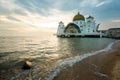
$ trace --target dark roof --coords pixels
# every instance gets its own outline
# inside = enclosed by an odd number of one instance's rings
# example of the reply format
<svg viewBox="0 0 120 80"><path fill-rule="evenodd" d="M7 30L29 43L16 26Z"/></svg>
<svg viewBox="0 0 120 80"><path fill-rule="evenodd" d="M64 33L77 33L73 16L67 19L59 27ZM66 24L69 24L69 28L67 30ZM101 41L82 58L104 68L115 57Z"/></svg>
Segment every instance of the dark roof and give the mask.
<svg viewBox="0 0 120 80"><path fill-rule="evenodd" d="M61 21L60 20L59 24L63 23L62 24L64 23Z"/></svg>
<svg viewBox="0 0 120 80"><path fill-rule="evenodd" d="M90 16L86 18L89 19L89 18L94 19L94 17Z"/></svg>
<svg viewBox="0 0 120 80"><path fill-rule="evenodd" d="M109 29L107 30L116 30L120 29L120 28L111 28Z"/></svg>

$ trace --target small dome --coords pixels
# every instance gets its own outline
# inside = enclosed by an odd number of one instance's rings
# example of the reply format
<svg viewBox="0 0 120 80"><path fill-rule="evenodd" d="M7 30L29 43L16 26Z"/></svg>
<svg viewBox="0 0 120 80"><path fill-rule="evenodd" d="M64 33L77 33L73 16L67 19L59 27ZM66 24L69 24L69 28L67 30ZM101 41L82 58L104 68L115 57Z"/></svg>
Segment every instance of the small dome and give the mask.
<svg viewBox="0 0 120 80"><path fill-rule="evenodd" d="M82 15L78 12L78 14L74 16L73 21L80 20L85 20L84 16Z"/></svg>
<svg viewBox="0 0 120 80"><path fill-rule="evenodd" d="M61 22L60 20L59 24L63 24L62 20Z"/></svg>
<svg viewBox="0 0 120 80"><path fill-rule="evenodd" d="M90 16L88 17L86 18L88 19L94 19L94 17Z"/></svg>

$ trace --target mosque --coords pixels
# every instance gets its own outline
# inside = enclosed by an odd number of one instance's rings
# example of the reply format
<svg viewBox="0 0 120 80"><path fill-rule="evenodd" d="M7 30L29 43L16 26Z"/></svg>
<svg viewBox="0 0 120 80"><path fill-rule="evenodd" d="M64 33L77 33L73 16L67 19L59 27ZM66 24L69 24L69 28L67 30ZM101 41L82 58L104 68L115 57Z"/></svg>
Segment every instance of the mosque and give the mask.
<svg viewBox="0 0 120 80"><path fill-rule="evenodd" d="M58 29L57 32L57 36L60 37L101 37L102 36L100 32L98 32L98 30L99 24L96 24L94 18L95 17L90 16L86 18L81 14L78 12L78 14L73 17L73 21L68 24L67 25L66 27L62 21L60 22L59 23Z"/></svg>

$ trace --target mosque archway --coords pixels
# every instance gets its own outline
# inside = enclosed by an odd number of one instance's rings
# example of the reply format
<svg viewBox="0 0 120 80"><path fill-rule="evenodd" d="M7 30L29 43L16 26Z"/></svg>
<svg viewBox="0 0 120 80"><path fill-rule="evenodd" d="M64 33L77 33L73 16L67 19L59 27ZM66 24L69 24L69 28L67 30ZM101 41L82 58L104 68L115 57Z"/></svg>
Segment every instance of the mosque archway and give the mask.
<svg viewBox="0 0 120 80"><path fill-rule="evenodd" d="M80 29L79 28L76 24L73 23L69 23L66 27L64 31L66 33L74 34L75 33L81 33Z"/></svg>

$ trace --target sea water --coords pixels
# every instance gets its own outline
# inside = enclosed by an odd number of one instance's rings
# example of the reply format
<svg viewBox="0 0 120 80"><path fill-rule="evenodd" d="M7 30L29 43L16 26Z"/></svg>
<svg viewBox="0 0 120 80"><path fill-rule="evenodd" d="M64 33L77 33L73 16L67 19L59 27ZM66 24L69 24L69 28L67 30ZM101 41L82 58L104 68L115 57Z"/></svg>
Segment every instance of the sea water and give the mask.
<svg viewBox="0 0 120 80"><path fill-rule="evenodd" d="M103 50L103 52L105 48L114 41L113 39L105 38L59 38L53 35L48 35L50 36L45 35L47 36L23 36L5 37L0 37L0 71L12 69L13 67L22 66L22 65L18 63L28 60L32 61L33 65L32 72L32 78L35 80L52 80L62 69L67 68L64 66L71 66L76 63L76 62L81 60L84 58L91 56L100 52ZM9 77L11 77L11 80L14 76L14 78L19 78L21 73L21 72L16 73L18 74L12 74L14 75ZM2 75L1 73L0 75ZM22 80L24 80L23 78Z"/></svg>

